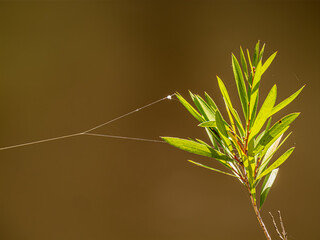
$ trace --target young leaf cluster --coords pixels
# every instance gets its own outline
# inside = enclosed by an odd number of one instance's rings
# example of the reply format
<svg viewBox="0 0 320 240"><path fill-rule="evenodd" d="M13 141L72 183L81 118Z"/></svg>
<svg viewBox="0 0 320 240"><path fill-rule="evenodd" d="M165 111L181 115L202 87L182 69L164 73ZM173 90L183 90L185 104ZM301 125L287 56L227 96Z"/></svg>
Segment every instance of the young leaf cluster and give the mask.
<svg viewBox="0 0 320 240"><path fill-rule="evenodd" d="M258 106L261 77L269 67L278 52L273 53L264 63L262 59L264 53L265 45L260 49L260 42L258 42L255 47L252 58L248 49L245 54L240 46L240 63L233 53L231 57L233 73L238 92L239 98L242 108L242 121L238 113L232 104L230 96L224 83L219 77L217 77L218 83L225 105L227 117L224 117L211 97L206 92L203 98L197 94L189 93L194 104L194 107L184 98L178 93L176 95L180 102L199 123L200 127L204 128L210 140L210 144L198 139L194 140L169 137L162 137L166 142L180 149L199 155L212 158L216 160L224 166L226 170L216 169L190 160L190 162L202 167L237 178L247 189L255 204L256 204L258 195L260 197L259 204L259 210L265 201L271 187L276 178L280 165L284 163L292 153L295 148L291 148L274 161L271 161L272 157L290 135L283 137L292 122L298 117L299 113L292 113L284 117L272 124L272 116L290 103L297 97L304 87L301 88L286 99L276 105L277 89L277 85L273 86L264 100L259 110ZM258 184L263 181L260 193L256 193Z"/></svg>

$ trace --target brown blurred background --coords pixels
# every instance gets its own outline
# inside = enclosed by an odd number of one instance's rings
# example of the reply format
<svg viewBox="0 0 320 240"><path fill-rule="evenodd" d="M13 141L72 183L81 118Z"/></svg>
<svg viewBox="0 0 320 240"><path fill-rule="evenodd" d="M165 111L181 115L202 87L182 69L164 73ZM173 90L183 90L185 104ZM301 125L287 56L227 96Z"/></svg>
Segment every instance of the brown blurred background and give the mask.
<svg viewBox="0 0 320 240"><path fill-rule="evenodd" d="M275 2L264 3L242 2L216 3L209 1L106 1L92 2L80 1L21 1L0 3L0 92L1 126L0 147L82 131L177 91L187 97L187 90L202 94L206 91L223 107L215 76L219 75L225 82L235 105L239 107L231 66L231 51L238 55L240 46L252 50L257 40L266 43L265 57L278 50L277 58L264 76L262 84L262 98L276 82L279 91L278 101L283 100L303 85L308 84L301 96L276 117L300 110L301 115L292 126L293 134L282 149L292 146L297 147L290 159L282 166L279 175L263 209L263 217L273 237L277 240L268 211L281 209L290 239L319 239L319 171L318 142L319 104L320 4L315 2ZM4 151L0 151L0 239L7 240L73 240L127 239L154 240L264 239L245 191L236 180L189 164L186 160L191 159L218 166L214 161L197 157L161 143L150 143L84 136ZM177 101L166 101L99 129L98 133L156 139L160 136L198 137L207 140L203 131L196 126L196 122Z"/></svg>

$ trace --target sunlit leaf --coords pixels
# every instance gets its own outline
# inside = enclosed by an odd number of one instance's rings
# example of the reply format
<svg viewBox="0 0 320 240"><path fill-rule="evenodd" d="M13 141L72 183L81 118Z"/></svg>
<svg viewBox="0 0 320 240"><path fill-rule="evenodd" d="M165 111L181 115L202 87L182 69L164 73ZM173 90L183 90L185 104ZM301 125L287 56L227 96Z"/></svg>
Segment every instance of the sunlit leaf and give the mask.
<svg viewBox="0 0 320 240"><path fill-rule="evenodd" d="M223 138L223 140L227 146L230 151L232 151L232 148L231 143L229 139L226 127L223 119L219 111L217 111L216 114L216 121L217 127Z"/></svg>
<svg viewBox="0 0 320 240"><path fill-rule="evenodd" d="M233 161L227 155L223 154L212 148L207 145L206 145L189 140L185 139L170 137L162 137L163 141L164 140L171 145L176 147L182 150L199 155L214 158L218 160L229 161Z"/></svg>
<svg viewBox="0 0 320 240"><path fill-rule="evenodd" d="M257 179L261 178L265 176L271 172L273 170L277 168L286 161L289 156L291 155L294 149L294 147L293 147L288 150L280 157L269 167L258 176L257 175Z"/></svg>
<svg viewBox="0 0 320 240"><path fill-rule="evenodd" d="M270 127L272 119L272 117L270 117L268 121L266 126L266 130L264 131L268 131Z"/></svg>
<svg viewBox="0 0 320 240"><path fill-rule="evenodd" d="M263 65L262 68L262 74L266 71L276 56L277 52L276 52L272 54L266 61Z"/></svg>
<svg viewBox="0 0 320 240"><path fill-rule="evenodd" d="M219 87L223 96L227 110L228 111L230 111L235 119L236 123L237 121L237 126L239 127L239 131L242 131L244 134L244 130L238 115L236 114L231 102L229 95L225 86L221 79L217 76L218 82ZM232 126L233 125L233 121L232 116L229 116Z"/></svg>
<svg viewBox="0 0 320 240"><path fill-rule="evenodd" d="M197 126L204 127L217 127L216 121L207 121L205 122L201 123Z"/></svg>
<svg viewBox="0 0 320 240"><path fill-rule="evenodd" d="M261 61L263 57L265 46L265 44L263 44L263 46L259 54L259 58L258 61Z"/></svg>
<svg viewBox="0 0 320 240"><path fill-rule="evenodd" d="M283 140L282 140L280 144L278 143L276 143L277 141L283 135L286 130L287 129L283 130L277 139L277 140L271 144L269 143L267 147L266 146L267 151L264 150L261 155L261 157L263 157L257 176L258 176L267 168L270 161L273 156L277 151L283 144L288 138L291 134L290 132ZM274 146L273 146L274 144L275 143L277 144ZM269 144L271 146L269 147L268 148Z"/></svg>
<svg viewBox="0 0 320 240"><path fill-rule="evenodd" d="M268 148L267 148L266 152L264 156L264 159L267 159L273 155L278 147L279 143L280 144L282 136L284 135L282 133L273 144Z"/></svg>
<svg viewBox="0 0 320 240"><path fill-rule="evenodd" d="M261 77L261 67L262 69L261 60L256 68L256 69L253 80L252 81L252 88L250 98L250 111L249 111L251 114L251 120L254 120L257 108L259 92L259 89Z"/></svg>
<svg viewBox="0 0 320 240"><path fill-rule="evenodd" d="M255 148L254 152L259 152L270 142L282 131L288 127L290 123L291 123L298 117L300 113L293 113L286 116L280 120L275 123L264 135L261 139L258 144Z"/></svg>
<svg viewBox="0 0 320 240"><path fill-rule="evenodd" d="M211 128L205 128L207 134L211 142L215 149L219 149L218 143L219 141L215 135L214 134L212 130L209 129Z"/></svg>
<svg viewBox="0 0 320 240"><path fill-rule="evenodd" d="M205 92L205 97L208 104L215 112L216 110L217 112L218 108L215 103L209 95Z"/></svg>
<svg viewBox="0 0 320 240"><path fill-rule="evenodd" d="M258 209L261 209L265 201L272 186L275 180L279 169L277 168L273 170L267 175L266 176L263 183L260 196L260 208Z"/></svg>
<svg viewBox="0 0 320 240"><path fill-rule="evenodd" d="M260 41L258 41L255 47L255 49L253 57L253 63L252 61L253 66L254 66L256 67L258 63L259 53L259 47Z"/></svg>
<svg viewBox="0 0 320 240"><path fill-rule="evenodd" d="M299 90L283 101L275 106L272 110L271 114L269 115L272 115L279 111L285 107L289 104L298 96L305 86L305 84L303 87L299 89Z"/></svg>
<svg viewBox="0 0 320 240"><path fill-rule="evenodd" d="M178 99L182 104L189 112L192 116L196 118L199 122L201 122L205 121L203 117L186 101L179 93L176 93L176 95Z"/></svg>
<svg viewBox="0 0 320 240"><path fill-rule="evenodd" d="M244 80L241 68L235 56L232 53L232 63L233 71L237 87L240 100L245 118L247 118L248 105L247 92L246 86Z"/></svg>
<svg viewBox="0 0 320 240"><path fill-rule="evenodd" d="M252 74L253 70L253 67L251 59L249 50L247 48L247 55L248 59L251 72ZM252 82L250 81L249 82L252 86ZM250 74L248 75L253 75L251 74Z"/></svg>
<svg viewBox="0 0 320 240"><path fill-rule="evenodd" d="M194 103L200 114L204 120L204 121L208 121L209 120L206 115L199 101L195 95L190 91L189 90L189 94L191 98Z"/></svg>
<svg viewBox="0 0 320 240"><path fill-rule="evenodd" d="M199 110L200 112L200 108L203 115L203 117L208 121L214 121L215 119L215 113L212 109L200 96L196 95L193 97L195 97L194 101L197 106L199 105Z"/></svg>
<svg viewBox="0 0 320 240"><path fill-rule="evenodd" d="M240 48L240 58L242 66L243 71L246 79L248 80L248 74L249 76L248 72L248 69L246 59L243 51L241 45Z"/></svg>
<svg viewBox="0 0 320 240"><path fill-rule="evenodd" d="M220 170L207 166L197 162L191 161L193 160L188 160L189 162L201 167L217 172L230 176L235 177L237 176L234 175Z"/></svg>
<svg viewBox="0 0 320 240"><path fill-rule="evenodd" d="M275 103L277 94L277 88L275 84L270 91L263 104L257 116L251 129L249 140L249 141L260 131L262 127L265 123L269 117Z"/></svg>
<svg viewBox="0 0 320 240"><path fill-rule="evenodd" d="M251 116L250 129L251 129L255 121L256 113L258 108L259 92L258 90L255 100L254 98L254 104L252 109Z"/></svg>

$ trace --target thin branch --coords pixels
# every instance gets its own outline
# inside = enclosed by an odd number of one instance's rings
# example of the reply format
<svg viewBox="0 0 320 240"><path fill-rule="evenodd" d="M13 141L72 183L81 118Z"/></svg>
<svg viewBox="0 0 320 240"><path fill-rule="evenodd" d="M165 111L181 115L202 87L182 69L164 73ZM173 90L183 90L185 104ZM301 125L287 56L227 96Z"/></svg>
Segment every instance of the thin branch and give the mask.
<svg viewBox="0 0 320 240"><path fill-rule="evenodd" d="M285 240L289 239L287 237L287 233L285 229L281 214L280 210L278 210L278 213L279 217L282 230L282 234L284 238L284 240Z"/></svg>
<svg viewBox="0 0 320 240"><path fill-rule="evenodd" d="M272 214L271 213L270 211L269 213L271 217L275 228L280 238L280 239L284 240L288 240L287 235L287 233L285 229L281 214L281 213L278 209L278 214L281 227L282 232L280 232L278 228L274 218Z"/></svg>
<svg viewBox="0 0 320 240"><path fill-rule="evenodd" d="M271 213L270 211L269 213L272 219L273 223L274 226L276 231L278 234L280 238L280 239L284 240L284 239L278 228L274 218L272 214Z"/></svg>
<svg viewBox="0 0 320 240"><path fill-rule="evenodd" d="M250 191L250 189L248 189L250 197L251 202L255 212L256 216L261 228L263 231L265 235L268 240L271 240L271 238L265 225L260 214L260 212L252 195Z"/></svg>

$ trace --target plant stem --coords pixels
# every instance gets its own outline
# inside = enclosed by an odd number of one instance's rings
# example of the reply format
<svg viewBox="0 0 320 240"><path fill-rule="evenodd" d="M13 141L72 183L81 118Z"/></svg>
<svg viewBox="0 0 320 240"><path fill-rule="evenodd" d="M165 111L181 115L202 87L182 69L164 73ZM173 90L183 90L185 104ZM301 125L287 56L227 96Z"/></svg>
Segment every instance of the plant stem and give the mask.
<svg viewBox="0 0 320 240"><path fill-rule="evenodd" d="M250 199L256 215L258 221L265 235L268 240L271 240L271 238L265 225L260 214L260 212L255 201L254 200L251 194L250 195Z"/></svg>

